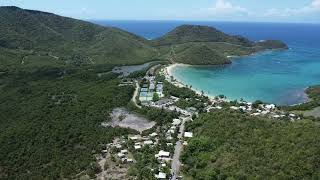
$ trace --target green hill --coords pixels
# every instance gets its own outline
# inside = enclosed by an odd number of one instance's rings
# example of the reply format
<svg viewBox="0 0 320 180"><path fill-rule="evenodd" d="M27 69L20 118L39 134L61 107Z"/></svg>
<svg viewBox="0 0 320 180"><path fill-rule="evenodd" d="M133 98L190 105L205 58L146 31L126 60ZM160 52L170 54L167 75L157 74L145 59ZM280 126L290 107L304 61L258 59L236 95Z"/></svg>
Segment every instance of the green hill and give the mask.
<svg viewBox="0 0 320 180"><path fill-rule="evenodd" d="M280 41L270 40L255 42L250 41L250 40L240 36L232 36L224 33L214 28L206 26L188 25L183 25L178 27L161 37L152 41L152 44L159 49L163 58L166 58L173 62L197 65L208 65L225 64L232 63L226 58L229 56L234 56L249 55L261 51L269 49L288 49L287 45ZM187 51L181 51L178 49L187 49Z"/></svg>
<svg viewBox="0 0 320 180"><path fill-rule="evenodd" d="M206 45L193 45L182 49L181 48L177 48L179 52L174 52L177 54L174 57L173 61L175 62L189 64L205 65L210 64L212 65L227 64L232 62L220 53L210 48Z"/></svg>
<svg viewBox="0 0 320 180"><path fill-rule="evenodd" d="M37 67L48 66L59 67L69 65L78 66L107 64L111 65L132 64L140 64L160 58L188 64L223 64L231 62L225 57L237 55L248 55L261 50L288 47L280 41L263 41L255 43L241 36L231 36L211 27L191 25L183 25L176 28L159 39L149 41L141 37L113 27L105 27L79 20L60 16L50 13L21 9L17 7L0 7L0 68L4 69L10 67ZM176 57L172 57L172 49L183 48L189 49L183 54L176 53ZM196 56L201 54L205 51L205 56ZM205 50L204 47L210 48Z"/></svg>
<svg viewBox="0 0 320 180"><path fill-rule="evenodd" d="M53 64L74 64L78 65L87 64L101 64L105 63L112 64L133 64L142 63L149 61L157 55L156 50L149 45L147 40L130 33L121 30L116 28L104 27L87 22L70 18L62 17L54 14L36 11L22 9L15 7L0 7L0 52L9 51L6 49L16 50L22 57L17 55L14 59L20 63L23 57L31 59L40 59L35 57L45 57L44 60L53 61ZM28 61L23 64L32 63Z"/></svg>
<svg viewBox="0 0 320 180"><path fill-rule="evenodd" d="M154 45L161 46L167 45L180 44L190 42L225 42L240 45L247 46L251 47L254 43L245 38L240 36L231 36L220 31L214 28L206 26L190 25L183 25L176 28L165 35L153 41Z"/></svg>
<svg viewBox="0 0 320 180"><path fill-rule="evenodd" d="M259 46L262 50L269 49L288 49L288 46L284 43L278 40L266 40L262 41L259 41L255 43L255 46L259 48Z"/></svg>

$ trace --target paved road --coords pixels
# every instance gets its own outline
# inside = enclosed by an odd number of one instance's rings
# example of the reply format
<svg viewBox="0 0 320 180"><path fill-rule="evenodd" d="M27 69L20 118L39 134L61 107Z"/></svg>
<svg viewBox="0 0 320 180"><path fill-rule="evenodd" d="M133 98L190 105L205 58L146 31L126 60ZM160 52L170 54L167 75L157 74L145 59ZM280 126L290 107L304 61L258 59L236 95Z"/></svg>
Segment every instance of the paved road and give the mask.
<svg viewBox="0 0 320 180"><path fill-rule="evenodd" d="M180 140L176 142L174 154L172 161L171 168L173 172L172 180L176 180L179 174L181 165L180 158L181 153L183 149L183 147L182 140L181 142ZM184 119L181 124L179 128L179 132L178 137L180 139L182 139L184 133L185 127L185 119Z"/></svg>
<svg viewBox="0 0 320 180"><path fill-rule="evenodd" d="M175 146L175 150L171 166L173 173L172 180L176 180L178 176L180 169L181 163L179 159L182 151L183 147L182 143L179 141L178 141Z"/></svg>

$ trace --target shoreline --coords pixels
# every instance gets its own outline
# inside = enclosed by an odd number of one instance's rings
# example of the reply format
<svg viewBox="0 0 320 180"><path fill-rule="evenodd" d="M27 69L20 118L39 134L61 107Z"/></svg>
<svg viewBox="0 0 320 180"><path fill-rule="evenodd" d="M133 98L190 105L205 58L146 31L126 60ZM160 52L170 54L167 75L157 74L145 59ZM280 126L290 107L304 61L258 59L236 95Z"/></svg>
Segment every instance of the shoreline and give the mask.
<svg viewBox="0 0 320 180"><path fill-rule="evenodd" d="M171 79L171 75L172 76L174 80L172 83L171 81L169 82L178 87L186 87L190 89L196 93L196 94L201 95L202 95L201 90L199 90L195 88L191 85L192 87L190 88L190 85L183 83L183 81L175 76L174 77L173 69L179 66L182 67L180 66L188 67L193 66L193 65L178 63L173 63L175 64L171 64L164 68L164 70L166 78ZM304 104L310 102L310 99L307 94L306 91L310 86L309 87L305 87L303 93L308 96L305 102L298 103L287 105L282 105L276 104L279 106L294 106ZM210 100L215 101L215 98L220 95L219 94L213 95L211 95L207 93L204 91L204 96L207 96ZM227 97L226 99L222 99L226 102L230 102L235 100L237 99L230 99ZM253 103L253 101L251 101L244 99L244 101L251 103ZM266 103L269 104L271 103ZM274 104L273 102L272 104Z"/></svg>
<svg viewBox="0 0 320 180"><path fill-rule="evenodd" d="M170 64L170 65L164 68L164 70L166 78L170 79L172 76L174 80L174 82L169 82L176 86L181 87L186 87L190 89L195 92L196 94L201 95L202 95L201 90L195 89L193 86L190 88L190 85L188 85L182 82L181 80L174 76L173 72L173 68L177 67L178 66L182 66L189 67L193 65L184 64L180 63L173 63L175 64ZM203 95L208 97L211 101L215 101L216 96L219 96L217 95L210 95L203 91L204 93ZM229 99L224 99L224 101L229 102L233 101Z"/></svg>

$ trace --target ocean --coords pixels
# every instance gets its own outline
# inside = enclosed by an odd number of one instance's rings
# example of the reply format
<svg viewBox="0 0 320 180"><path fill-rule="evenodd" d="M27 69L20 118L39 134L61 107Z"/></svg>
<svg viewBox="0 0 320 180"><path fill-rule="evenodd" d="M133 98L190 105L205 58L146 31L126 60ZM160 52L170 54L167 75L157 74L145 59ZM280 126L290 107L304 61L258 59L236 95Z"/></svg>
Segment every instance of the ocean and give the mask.
<svg viewBox="0 0 320 180"><path fill-rule="evenodd" d="M268 51L256 54L251 56L235 58L231 65L217 66L178 66L173 69L174 77L186 84L191 85L195 90L202 91L211 96L223 94L230 100L238 100L243 99L249 101L261 100L265 102L281 105L289 105L302 103L308 100L304 91L308 86L320 84L320 24L253 23L227 22L204 22L170 21L94 21L95 23L103 25L117 27L144 37L148 39L154 39L163 35L177 26L184 24L205 25L215 27L220 30L229 34L236 35L242 35L254 41L269 39L276 39L281 40L288 44L290 49L285 51Z"/></svg>

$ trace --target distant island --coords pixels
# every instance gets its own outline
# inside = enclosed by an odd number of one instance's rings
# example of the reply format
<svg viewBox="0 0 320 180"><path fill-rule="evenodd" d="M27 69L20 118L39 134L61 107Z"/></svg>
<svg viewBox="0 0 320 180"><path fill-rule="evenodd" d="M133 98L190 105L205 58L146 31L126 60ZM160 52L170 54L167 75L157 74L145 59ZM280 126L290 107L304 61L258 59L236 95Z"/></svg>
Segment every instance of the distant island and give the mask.
<svg viewBox="0 0 320 180"><path fill-rule="evenodd" d="M151 61L158 60L166 60L172 63L179 63L195 65L214 65L231 63L229 56L237 56L248 55L269 49L288 49L286 44L277 40L269 40L254 42L240 36L232 36L224 33L214 28L206 26L188 25L183 25L176 28L162 37L154 40L149 40L117 28L109 27L105 27L79 20L59 16L54 14L43 12L30 10L26 10L11 6L9 7L0 7L0 33L2 36L0 38L0 66L49 66L58 67L67 65L80 66L106 64L140 64Z"/></svg>

